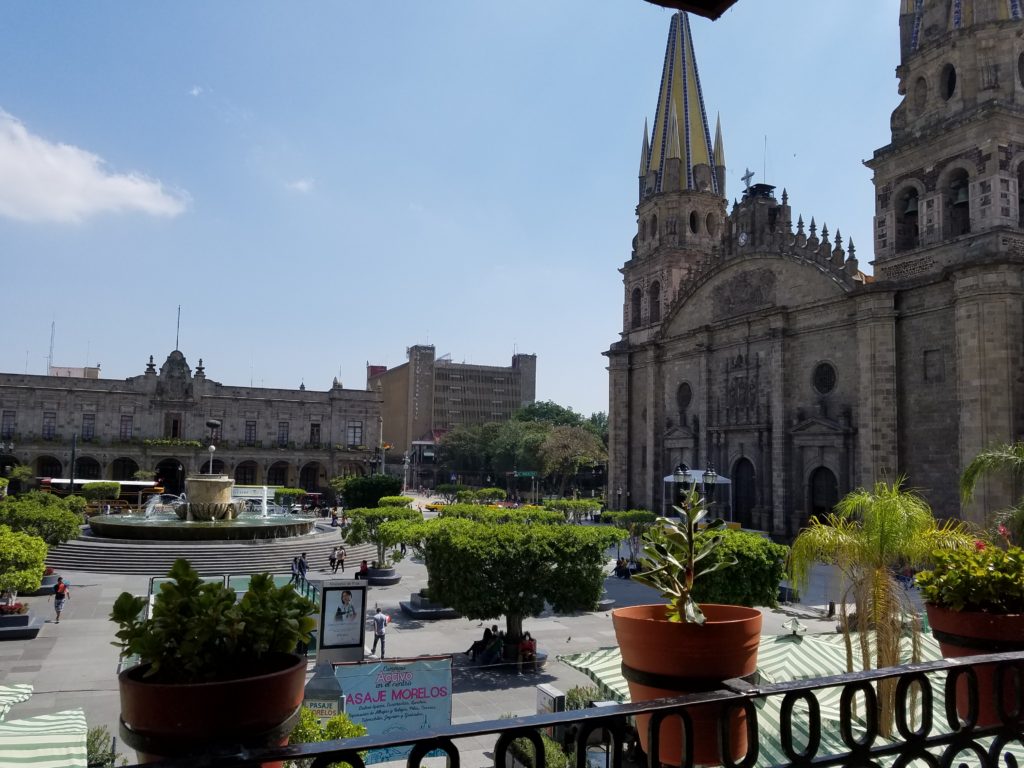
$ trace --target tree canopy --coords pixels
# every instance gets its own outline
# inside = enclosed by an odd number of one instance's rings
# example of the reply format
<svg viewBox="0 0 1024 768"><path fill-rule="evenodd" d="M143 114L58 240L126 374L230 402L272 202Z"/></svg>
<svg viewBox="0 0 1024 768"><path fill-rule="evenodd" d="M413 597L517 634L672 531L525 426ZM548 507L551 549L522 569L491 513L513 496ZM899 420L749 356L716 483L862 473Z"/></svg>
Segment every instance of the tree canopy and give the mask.
<svg viewBox="0 0 1024 768"><path fill-rule="evenodd" d="M54 495L38 491L32 491L16 497L6 497L0 500L0 525L6 525L14 531L26 533L41 538L48 546L55 546L78 536L81 519L64 500Z"/></svg>
<svg viewBox="0 0 1024 768"><path fill-rule="evenodd" d="M333 490L342 495L346 507L353 508L367 508L376 506L380 498L387 496L396 496L401 490L402 482L400 478L382 474L376 474L367 476L357 475L331 478L330 484Z"/></svg>
<svg viewBox="0 0 1024 768"><path fill-rule="evenodd" d="M347 510L352 520L347 536L347 541L351 544L373 543L376 547L378 567L385 567L387 551L401 543L404 537L395 534L395 530L383 525L392 521L422 521L422 513L417 510L401 506L383 506L374 508L359 508Z"/></svg>
<svg viewBox="0 0 1024 768"><path fill-rule="evenodd" d="M509 523L491 524L467 519L437 518L420 525L428 574L431 599L450 606L469 618L483 620L505 615L508 640L516 640L521 636L523 618L540 614L548 602L556 612L567 612L594 609L602 593L606 551L622 535L614 528Z"/></svg>
<svg viewBox="0 0 1024 768"><path fill-rule="evenodd" d="M26 533L14 531L8 526L0 525L0 592L30 592L39 588L45 571L46 544L39 538Z"/></svg>

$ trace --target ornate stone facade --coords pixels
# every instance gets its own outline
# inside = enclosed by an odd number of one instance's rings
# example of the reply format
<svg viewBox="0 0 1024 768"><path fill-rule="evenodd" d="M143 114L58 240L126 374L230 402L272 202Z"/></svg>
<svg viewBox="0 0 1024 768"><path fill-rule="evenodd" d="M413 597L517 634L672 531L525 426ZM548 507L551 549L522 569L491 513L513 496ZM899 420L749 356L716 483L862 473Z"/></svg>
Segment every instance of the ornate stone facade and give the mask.
<svg viewBox="0 0 1024 768"><path fill-rule="evenodd" d="M0 374L0 473L17 464L30 465L38 477L69 477L73 434L76 438L75 478L133 480L135 472L152 470L170 492L180 493L185 475L209 470L210 419L222 423L215 436L214 471L228 474L241 484L285 485L326 493L328 480L338 474L367 473L374 457L366 445L376 446L381 397L375 392L345 389L336 381L328 391L274 389L225 385L207 378L201 359L193 373L182 352L174 350L158 371L152 357L143 374L123 380L11 374Z"/></svg>
<svg viewBox="0 0 1024 768"><path fill-rule="evenodd" d="M876 191L874 278L861 273L853 246L814 222L792 221L788 195L766 184L749 186L727 216L725 196L693 180L725 176L720 136L710 162L706 145L694 152L670 128L666 149L655 124L653 145L644 136L634 252L622 268L625 288L622 336L610 349L610 496L618 507L664 508L669 486L662 480L680 463L702 468L709 463L733 482L716 493L728 516L786 540L850 489L905 474L941 514L983 521L1012 498L1010 487L994 481L981 488L975 504L962 511L956 491L961 470L979 450L1020 438L1024 425L1024 28L1019 4L1010 0L902 0L900 16L902 59L897 71L904 100L892 117L893 140L870 160ZM663 74L658 115L671 125L682 120L662 113L684 93L700 92ZM672 46L693 46L684 16L674 16L665 68L685 60ZM682 233L668 225L673 219L687 223Z"/></svg>

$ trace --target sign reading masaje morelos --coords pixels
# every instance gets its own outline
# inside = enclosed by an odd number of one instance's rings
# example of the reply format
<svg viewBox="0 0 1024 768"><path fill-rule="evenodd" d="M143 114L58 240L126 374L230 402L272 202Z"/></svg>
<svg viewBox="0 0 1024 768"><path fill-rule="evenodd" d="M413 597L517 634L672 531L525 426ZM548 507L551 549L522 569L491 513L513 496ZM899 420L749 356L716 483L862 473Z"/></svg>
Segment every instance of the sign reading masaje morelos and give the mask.
<svg viewBox="0 0 1024 768"><path fill-rule="evenodd" d="M451 724L452 700L452 661L450 656L376 662L343 663L336 666L336 675L340 681L345 712L353 722L364 725L369 735L379 736L402 733L419 734L426 730ZM377 763L406 758L410 747L395 747L369 751L365 764Z"/></svg>

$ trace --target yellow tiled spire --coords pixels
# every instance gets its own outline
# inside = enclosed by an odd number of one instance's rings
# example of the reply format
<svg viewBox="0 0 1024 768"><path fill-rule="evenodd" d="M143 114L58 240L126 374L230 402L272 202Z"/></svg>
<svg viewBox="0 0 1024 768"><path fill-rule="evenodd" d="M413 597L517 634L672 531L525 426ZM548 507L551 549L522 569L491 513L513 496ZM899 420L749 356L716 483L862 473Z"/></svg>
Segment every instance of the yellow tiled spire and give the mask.
<svg viewBox="0 0 1024 768"><path fill-rule="evenodd" d="M693 171L694 166L705 165L714 168L715 155L708 125L688 17L684 11L672 16L669 33L650 150L647 157L647 171L657 171L656 191L661 191L665 162L675 156L682 160L685 177L684 188L695 189ZM718 192L718 182L712 173L713 191ZM670 135L675 125L675 136Z"/></svg>

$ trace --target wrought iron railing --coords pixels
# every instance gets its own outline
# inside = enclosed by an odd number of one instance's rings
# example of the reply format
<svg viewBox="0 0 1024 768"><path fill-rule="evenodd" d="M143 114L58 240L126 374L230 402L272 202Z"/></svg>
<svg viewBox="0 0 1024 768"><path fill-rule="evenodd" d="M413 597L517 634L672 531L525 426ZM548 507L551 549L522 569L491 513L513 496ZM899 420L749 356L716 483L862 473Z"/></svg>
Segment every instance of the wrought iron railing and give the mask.
<svg viewBox="0 0 1024 768"><path fill-rule="evenodd" d="M717 704L725 710L746 712L748 741L747 754L740 760L725 759L726 768L778 765L799 768L881 766L900 768L914 764L936 768L966 765L988 768L1024 766L1024 652L936 661L800 681L755 685L741 679L727 680L719 690L669 699L442 727L428 732L392 734L337 741L255 749L228 746L158 764L167 768L255 766L271 760L302 760L318 768L342 761L356 768L365 768L360 753L370 749L409 746L408 768L418 768L429 753L446 753L449 768L461 768L460 740L494 737L493 765L505 768L514 741L525 740L533 745L536 758L526 764L546 768L541 732L554 728L569 729L574 747L574 768L588 768L588 747L600 733L608 768L623 768L633 736L632 717L650 713L651 753L658 754L657 729L666 719L679 724L690 743L694 725L687 711L697 704ZM982 662L997 665L995 698L1002 723L987 727L976 726L978 706L977 678L971 665ZM766 761L761 743L770 735L760 728L761 714L770 698L781 703L778 742L783 759ZM891 739L880 736L875 681L895 680L895 725ZM969 710L966 721L958 717L954 692L960 679L967 680ZM839 699L838 721L822 717L819 698L829 692ZM728 724L717 734L723 756L731 754ZM1007 690L1013 703L1008 713L1001 702ZM693 764L684 746L680 762L685 767ZM640 765L657 768L658 763L640 755Z"/></svg>

